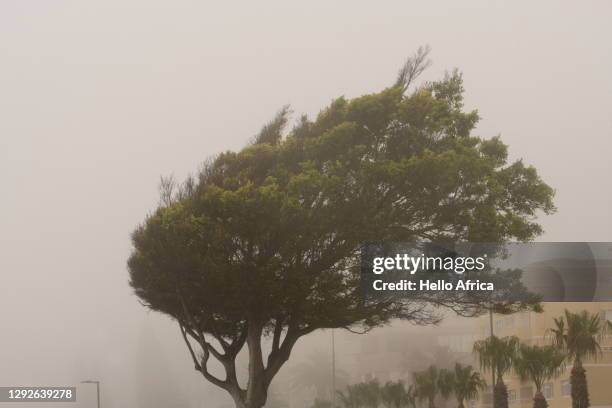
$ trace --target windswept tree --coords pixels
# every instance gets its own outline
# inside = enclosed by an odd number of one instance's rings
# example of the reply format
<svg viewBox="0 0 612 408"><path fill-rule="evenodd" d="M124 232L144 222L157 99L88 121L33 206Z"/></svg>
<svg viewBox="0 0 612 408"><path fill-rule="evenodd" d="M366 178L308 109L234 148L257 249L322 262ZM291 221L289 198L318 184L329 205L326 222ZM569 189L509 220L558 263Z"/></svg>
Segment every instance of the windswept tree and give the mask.
<svg viewBox="0 0 612 408"><path fill-rule="evenodd" d="M503 376L511 370L515 359L519 344L519 339L513 336L500 338L495 336L491 336L484 340L480 340L474 344L474 351L477 355L482 369L486 369L491 371L495 380L495 384L493 388L493 408L508 408L508 393L507 388L503 380Z"/></svg>
<svg viewBox="0 0 612 408"><path fill-rule="evenodd" d="M415 87L415 79L428 63L426 49L407 61L396 82L383 91L353 99L337 98L313 120L303 117L289 133L284 132L290 110L284 109L241 151L223 153L205 165L198 175L179 185L166 179L159 206L133 233L133 251L128 262L131 285L143 304L176 320L195 368L206 380L228 392L238 408L260 408L266 404L268 388L300 338L318 329L341 328L364 332L397 318L425 325L440 319L438 305L468 316L481 313L481 302L450 292L427 293L412 299L363 299L360 287L359 250L363 242L436 240L494 242L531 239L542 232L535 215L553 211L553 190L541 180L535 169L520 161L508 162L507 148L499 138L484 139L470 135L478 120L476 111L464 111L462 76L456 71L442 79ZM236 356L245 347L248 354L248 378L245 383L237 377Z"/></svg>
<svg viewBox="0 0 612 408"><path fill-rule="evenodd" d="M464 401L474 399L478 396L480 390L486 386L486 383L479 372L475 371L471 365L463 365L457 362L453 371L453 392L457 400L458 408L464 408Z"/></svg>
<svg viewBox="0 0 612 408"><path fill-rule="evenodd" d="M565 355L560 349L550 345L542 346L521 344L514 363L514 369L522 381L532 381L536 389L533 400L533 408L547 408L548 404L542 392L544 382L557 377L562 373L565 368Z"/></svg>
<svg viewBox="0 0 612 408"><path fill-rule="evenodd" d="M572 408L586 408L590 406L586 371L583 366L584 360L588 358L597 359L601 353L600 342L606 328L610 327L610 323L602 320L598 314L591 314L586 311L575 313L565 310L564 315L554 320L555 327L551 331L553 341L555 345L566 353L567 359L573 363L570 377L572 404Z"/></svg>

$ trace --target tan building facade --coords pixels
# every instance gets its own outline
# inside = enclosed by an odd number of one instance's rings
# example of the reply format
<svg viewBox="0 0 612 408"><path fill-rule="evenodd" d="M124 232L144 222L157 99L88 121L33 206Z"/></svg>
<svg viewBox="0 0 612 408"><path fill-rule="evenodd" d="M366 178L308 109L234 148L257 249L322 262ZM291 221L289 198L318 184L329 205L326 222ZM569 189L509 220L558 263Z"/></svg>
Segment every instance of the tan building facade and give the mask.
<svg viewBox="0 0 612 408"><path fill-rule="evenodd" d="M544 313L525 312L507 316L493 315L493 332L497 337L516 336L524 343L541 345L550 344L550 329L554 327L554 319L563 315L565 309L575 312L586 310L591 313L598 313L604 319L612 321L612 302L595 302L591 303L544 303ZM601 340L602 355L596 360L585 362L590 399L592 408L612 408L612 334L608 334ZM571 408L571 389L569 381L571 364L569 365L561 376L546 383L543 388L543 392L548 402L550 408ZM533 405L534 385L528 382L521 382L514 374L510 373L504 379L508 389L510 408L529 408ZM490 321L488 316L478 319L477 330L482 339L490 335ZM482 394L480 401L473 401L471 405L483 408L489 408L493 405L490 391ZM490 385L490 373L485 373L485 377Z"/></svg>

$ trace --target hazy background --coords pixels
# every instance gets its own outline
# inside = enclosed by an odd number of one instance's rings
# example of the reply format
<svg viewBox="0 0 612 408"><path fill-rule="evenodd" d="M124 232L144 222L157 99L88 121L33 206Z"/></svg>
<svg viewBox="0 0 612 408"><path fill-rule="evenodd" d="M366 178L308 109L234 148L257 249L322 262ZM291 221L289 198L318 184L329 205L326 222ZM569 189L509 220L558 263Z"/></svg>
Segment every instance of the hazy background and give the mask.
<svg viewBox="0 0 612 408"><path fill-rule="evenodd" d="M558 214L541 220L546 230L543 241L611 241L612 61L612 3L608 1L447 1L443 2L373 1L308 1L222 2L137 0L53 1L1 0L0 9L0 385L69 385L90 377L102 380L104 407L143 406L148 391L169 379L168 390L175 389L197 407L224 396L208 387L193 369L175 326L165 317L148 313L131 293L125 263L130 251L129 233L157 203L158 176L173 173L181 179L209 155L241 147L283 105L290 102L295 112L314 115L333 98L376 91L392 83L403 60L421 44L431 44L434 64L423 78L437 78L454 66L464 71L467 107L478 109L483 118L477 132L485 137L501 134L514 156L536 166L545 180L557 189ZM93 407L95 386L79 387L79 406ZM306 340L297 352L305 353L310 343Z"/></svg>

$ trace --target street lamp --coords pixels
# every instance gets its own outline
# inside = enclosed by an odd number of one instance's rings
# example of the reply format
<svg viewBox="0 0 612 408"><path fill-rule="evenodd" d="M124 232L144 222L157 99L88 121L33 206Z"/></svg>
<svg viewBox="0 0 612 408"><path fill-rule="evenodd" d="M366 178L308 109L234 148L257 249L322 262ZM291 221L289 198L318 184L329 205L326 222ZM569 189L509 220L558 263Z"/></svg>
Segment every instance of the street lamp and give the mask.
<svg viewBox="0 0 612 408"><path fill-rule="evenodd" d="M90 380L84 380L86 381L81 381L81 383L96 384L97 398L97 408L100 408L100 381Z"/></svg>
<svg viewBox="0 0 612 408"><path fill-rule="evenodd" d="M332 393L331 397L332 407L334 408L335 406L336 390L336 368L335 347L335 343L334 330L332 327L331 331L332 353Z"/></svg>

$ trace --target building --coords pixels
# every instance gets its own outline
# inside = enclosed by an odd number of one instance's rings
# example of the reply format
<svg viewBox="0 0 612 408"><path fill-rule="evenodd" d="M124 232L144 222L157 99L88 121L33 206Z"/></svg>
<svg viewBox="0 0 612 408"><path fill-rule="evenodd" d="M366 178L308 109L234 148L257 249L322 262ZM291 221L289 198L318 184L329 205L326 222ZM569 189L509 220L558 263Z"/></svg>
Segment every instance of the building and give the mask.
<svg viewBox="0 0 612 408"><path fill-rule="evenodd" d="M516 336L524 343L541 345L550 344L550 329L554 327L553 319L563 315L565 309L575 312L585 310L591 313L599 313L603 319L612 321L612 302L594 302L590 303L544 303L544 313L525 312L506 316L493 315L493 332L497 337ZM598 360L584 361L589 389L591 408L612 408L612 334L607 334L601 342L602 355ZM552 380L544 385L543 392L550 408L571 408L571 390L569 381L571 365L569 364L565 371L559 378ZM522 382L512 372L504 378L508 391L510 408L531 408L533 403L534 385L528 382ZM476 320L477 330L482 338L489 336L491 323L488 316ZM471 406L478 406L482 408L490 408L492 404L492 396L490 391L482 394L480 401L473 401ZM490 384L489 377L491 373L484 374Z"/></svg>

